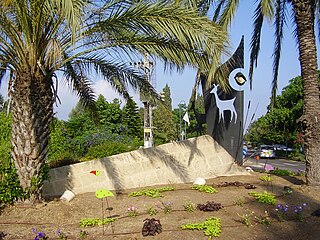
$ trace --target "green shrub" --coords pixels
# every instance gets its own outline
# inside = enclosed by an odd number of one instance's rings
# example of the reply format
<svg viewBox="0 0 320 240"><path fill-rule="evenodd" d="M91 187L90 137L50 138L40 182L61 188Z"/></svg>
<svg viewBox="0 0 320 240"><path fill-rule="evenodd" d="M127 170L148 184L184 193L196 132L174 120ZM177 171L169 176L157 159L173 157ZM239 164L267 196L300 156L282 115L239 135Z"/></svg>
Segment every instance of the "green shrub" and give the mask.
<svg viewBox="0 0 320 240"><path fill-rule="evenodd" d="M136 197L145 195L146 196L154 198L161 197L163 197L164 196L160 193L162 192L169 191L173 191L176 189L173 187L161 187L163 188L151 189L143 189L139 191L131 192L129 195L129 196Z"/></svg>
<svg viewBox="0 0 320 240"><path fill-rule="evenodd" d="M288 170L278 169L276 169L270 172L270 173L275 175L282 176L295 176L295 173L292 172Z"/></svg>
<svg viewBox="0 0 320 240"><path fill-rule="evenodd" d="M269 176L267 175L263 175L265 176L260 176L259 178L260 180L266 182L270 182L274 180Z"/></svg>
<svg viewBox="0 0 320 240"><path fill-rule="evenodd" d="M80 227L92 227L96 226L105 225L116 221L116 218L107 218L103 219L95 218L85 218L80 220Z"/></svg>
<svg viewBox="0 0 320 240"><path fill-rule="evenodd" d="M184 230L204 230L205 237L206 236L208 236L210 240L213 237L219 237L221 232L221 220L220 218L212 217L207 219L203 222L199 223L187 224L181 225L181 228Z"/></svg>
<svg viewBox="0 0 320 240"><path fill-rule="evenodd" d="M12 163L10 155L11 147L10 139L11 135L11 127L12 119L10 115L8 118L4 112L0 112L0 210L4 208L7 205L11 205L15 201L19 199L24 199L25 195L20 185L14 164Z"/></svg>
<svg viewBox="0 0 320 240"><path fill-rule="evenodd" d="M195 185L191 187L193 188L191 189L197 190L202 192L211 193L217 193L218 191L214 188L212 186L204 185Z"/></svg>
<svg viewBox="0 0 320 240"><path fill-rule="evenodd" d="M271 193L264 191L266 192L261 193L255 192L250 192L249 195L253 197L260 203L268 204L273 205L274 205L276 201L275 196L275 195Z"/></svg>
<svg viewBox="0 0 320 240"><path fill-rule="evenodd" d="M288 153L288 158L296 161L305 161L305 156L304 154L299 152L300 151L295 151L291 152L289 155Z"/></svg>

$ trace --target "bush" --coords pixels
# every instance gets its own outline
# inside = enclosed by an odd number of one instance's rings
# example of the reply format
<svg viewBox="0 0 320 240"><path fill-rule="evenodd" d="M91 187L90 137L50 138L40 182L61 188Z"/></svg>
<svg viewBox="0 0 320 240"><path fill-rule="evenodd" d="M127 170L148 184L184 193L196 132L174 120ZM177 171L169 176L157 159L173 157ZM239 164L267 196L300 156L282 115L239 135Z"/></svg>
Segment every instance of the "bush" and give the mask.
<svg viewBox="0 0 320 240"><path fill-rule="evenodd" d="M289 158L293 160L299 161L303 161L305 160L305 156L304 154L299 152L300 151L295 151L291 152L288 156L288 158Z"/></svg>
<svg viewBox="0 0 320 240"><path fill-rule="evenodd" d="M12 120L10 116L8 118L4 112L0 112L0 210L4 208L7 205L13 204L16 200L24 198L24 194L22 189L20 186L18 178L15 167L11 160L10 154L11 148L10 140L11 130L11 126Z"/></svg>

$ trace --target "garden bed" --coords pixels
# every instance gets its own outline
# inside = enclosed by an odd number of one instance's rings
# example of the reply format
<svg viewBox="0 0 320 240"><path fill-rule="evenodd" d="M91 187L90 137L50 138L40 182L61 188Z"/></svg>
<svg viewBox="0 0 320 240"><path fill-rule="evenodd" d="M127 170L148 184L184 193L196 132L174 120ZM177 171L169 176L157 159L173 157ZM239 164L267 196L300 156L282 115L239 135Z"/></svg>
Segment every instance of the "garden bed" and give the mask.
<svg viewBox="0 0 320 240"><path fill-rule="evenodd" d="M70 239L95 239L193 239L209 239L205 234L205 229L193 230L183 230L180 226L196 223L200 224L213 217L220 219L221 227L220 239L320 239L320 217L310 215L311 213L320 208L320 190L303 185L304 177L278 176L271 175L273 181L261 181L261 177L267 173L252 173L251 175L222 177L207 180L207 185L213 187L217 192L211 190L207 192L192 188L192 184L172 184L164 186L151 186L152 190L168 187L174 187L175 190L161 192L162 197L157 196L151 197L144 194L140 196L129 196L129 194L141 192L144 188L131 189L114 196L100 199L96 197L94 192L78 195L71 202L63 202L56 199L48 200L44 203L33 206L18 205L6 209L0 216L0 231L7 235L2 239L33 239L40 230L50 239L58 239L56 232L60 229L60 236L66 236ZM250 193L253 192L262 193L266 191L275 196L275 205L258 202ZM161 226L161 230L154 229L154 236L144 229L144 237L142 231L146 219L152 219L156 220L150 222L150 226L157 227L159 222ZM115 221L104 226L92 224L93 219L109 219L114 217ZM279 218L279 212L275 210L280 203L282 206L289 205L283 220ZM89 221L87 225L95 225L90 227L80 227L80 222L85 220ZM292 193L284 193L284 186L292 188ZM303 208L299 216L295 210L299 205ZM249 184L255 186L255 189L245 188Z"/></svg>

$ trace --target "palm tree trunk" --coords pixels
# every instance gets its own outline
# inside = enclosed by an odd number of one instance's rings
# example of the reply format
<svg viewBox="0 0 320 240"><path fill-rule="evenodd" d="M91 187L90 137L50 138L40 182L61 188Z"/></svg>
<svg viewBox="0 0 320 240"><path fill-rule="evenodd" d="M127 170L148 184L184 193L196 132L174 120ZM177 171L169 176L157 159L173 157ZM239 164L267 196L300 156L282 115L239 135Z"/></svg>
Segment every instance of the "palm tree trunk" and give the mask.
<svg viewBox="0 0 320 240"><path fill-rule="evenodd" d="M300 119L300 123L302 124L305 145L306 163L306 179L308 185L316 186L320 186L320 105L317 67L317 53L315 40L314 23L314 10L315 8L314 1L306 0L292 0L295 17L295 21L297 26L297 34L299 46L299 56L303 86L304 106L303 111L303 115Z"/></svg>
<svg viewBox="0 0 320 240"><path fill-rule="evenodd" d="M40 70L33 74L29 71L25 70L20 72L14 82L12 95L13 120L11 141L13 146L12 155L20 182L21 187L28 193L30 202L33 203L41 200L41 190L44 178L44 164L46 159L49 134L49 126L52 120L53 113L52 94L50 81L46 81Z"/></svg>

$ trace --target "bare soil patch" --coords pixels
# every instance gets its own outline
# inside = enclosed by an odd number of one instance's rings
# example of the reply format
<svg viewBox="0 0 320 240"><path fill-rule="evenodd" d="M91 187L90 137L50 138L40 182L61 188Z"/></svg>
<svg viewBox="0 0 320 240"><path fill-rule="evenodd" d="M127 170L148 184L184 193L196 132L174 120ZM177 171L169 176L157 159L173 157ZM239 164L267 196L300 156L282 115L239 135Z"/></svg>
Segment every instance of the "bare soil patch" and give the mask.
<svg viewBox="0 0 320 240"><path fill-rule="evenodd" d="M33 227L45 232L49 239L57 239L55 233L58 228L69 237L67 239L80 239L79 231L84 230L88 233L87 239L156 239L167 240L174 239L209 239L204 234L203 230L183 230L179 227L183 224L202 222L213 216L221 219L222 225L220 239L260 239L294 239L313 240L320 239L320 217L310 215L311 213L320 208L320 189L305 186L303 177L281 177L271 175L273 179L272 184L259 180L259 176L266 175L262 173L254 173L250 175L242 176L220 177L207 180L207 184L215 187L219 191L213 194L201 192L191 189L193 183L185 184L174 184L164 186L175 186L176 190L163 193L163 198L153 198L145 196L135 197L129 197L128 194L134 191L138 191L145 188L130 189L113 197L108 197L108 204L113 210L107 211L106 201L96 198L94 193L89 193L78 195L70 202L63 202L58 199L52 199L34 206L23 206L17 205L6 209L0 216L0 230L8 235L3 239L34 239L36 235L31 232ZM276 196L276 204L289 204L287 221L279 222L275 211L276 205L261 204L248 194L252 191L262 192L266 191L273 192ZM81 228L79 224L81 219L88 218L102 218L102 209L105 217L113 216L117 218L115 222L104 227L100 226ZM188 212L183 208L187 200L195 204L205 204L209 202L220 203L224 207L218 211L201 211L197 209L192 212ZM162 232L153 236L142 236L142 227L146 218L159 220L162 226ZM302 205L307 202L307 206L303 211L303 222L295 220L294 207ZM269 211L271 224L267 225L260 224L253 216L263 216L265 211ZM253 184L257 189L246 189L245 186L234 184L230 186L217 187L217 185L226 182L236 182ZM156 206L161 206L161 202L172 202L172 213L165 213ZM252 226L247 227L241 220L240 216L253 212L251 219ZM127 208L133 206L138 208L138 216L129 218ZM152 206L159 211L156 215L150 217L145 209ZM283 195L284 186L288 186L293 189L293 194ZM158 188L163 186L153 186L149 188Z"/></svg>

